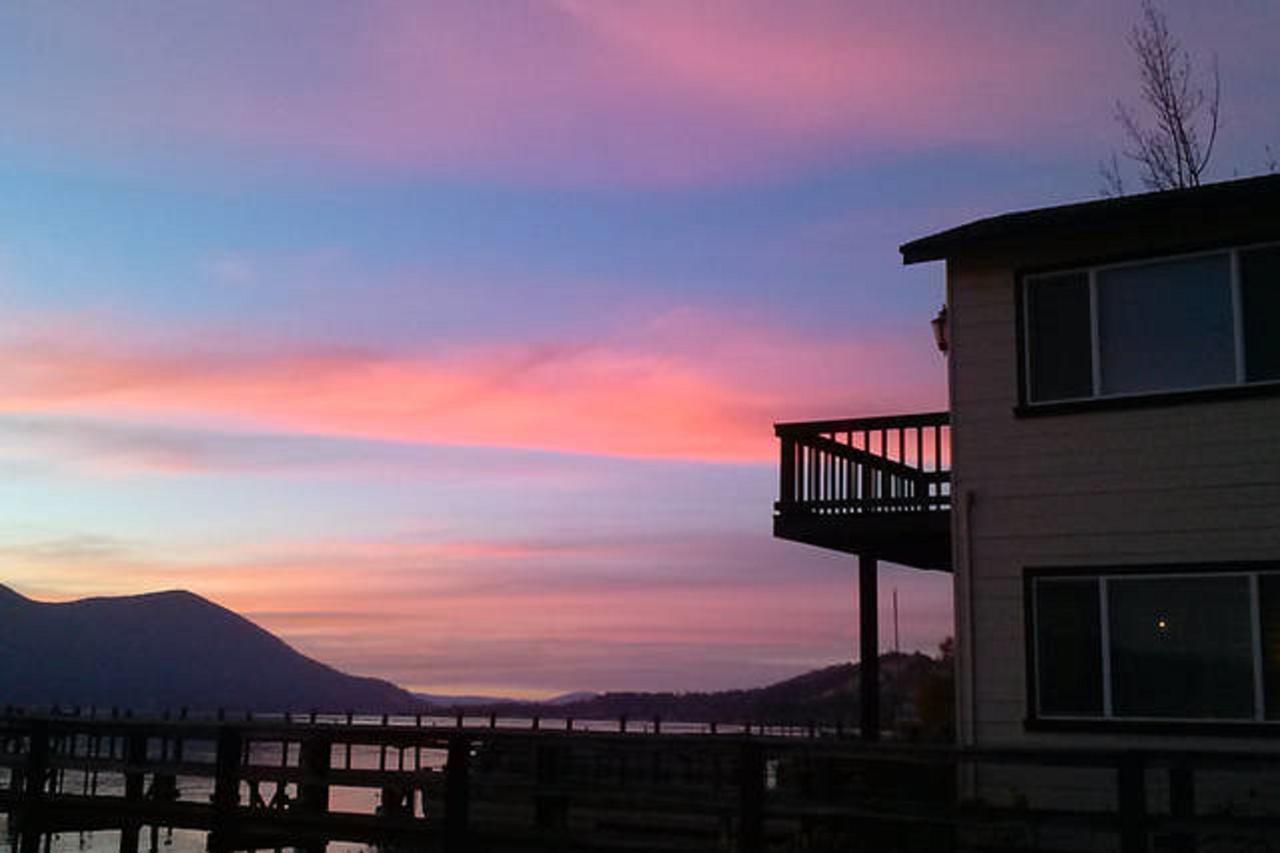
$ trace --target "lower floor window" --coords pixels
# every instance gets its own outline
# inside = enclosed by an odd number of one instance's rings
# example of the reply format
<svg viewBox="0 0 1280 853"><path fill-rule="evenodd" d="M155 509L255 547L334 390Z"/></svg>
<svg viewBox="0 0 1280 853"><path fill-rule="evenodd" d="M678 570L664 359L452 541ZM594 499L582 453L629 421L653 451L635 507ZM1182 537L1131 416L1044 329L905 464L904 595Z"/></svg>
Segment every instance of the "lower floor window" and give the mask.
<svg viewBox="0 0 1280 853"><path fill-rule="evenodd" d="M1036 716L1044 718L1258 721L1280 718L1280 567L1255 570L1186 566L1137 572L1130 569L1030 573L1030 665Z"/></svg>

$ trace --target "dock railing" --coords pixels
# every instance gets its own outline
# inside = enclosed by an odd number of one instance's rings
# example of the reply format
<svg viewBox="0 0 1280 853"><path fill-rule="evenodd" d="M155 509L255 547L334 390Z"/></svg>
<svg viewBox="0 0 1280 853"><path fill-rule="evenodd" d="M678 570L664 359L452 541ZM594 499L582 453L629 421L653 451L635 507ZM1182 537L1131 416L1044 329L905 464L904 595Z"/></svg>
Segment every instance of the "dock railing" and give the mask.
<svg viewBox="0 0 1280 853"><path fill-rule="evenodd" d="M1272 849L1280 835L1280 762L1275 754L1026 748L962 748L900 743L864 744L817 725L788 738L716 729L696 734L673 734L669 725L600 733L527 721L523 726L473 725L464 720L437 725L410 716L365 726L332 714L274 719L168 720L13 714L0 718L0 811L9 811L18 851L39 850L30 839L53 831L118 828L124 853L135 850L140 825L206 829L213 852L295 844L315 850L331 839L399 844L425 850L621 849L705 850L758 853L771 849L910 851L1105 849L1129 853L1207 849ZM382 792L378 814L349 814L332 810L331 789L354 785Z"/></svg>

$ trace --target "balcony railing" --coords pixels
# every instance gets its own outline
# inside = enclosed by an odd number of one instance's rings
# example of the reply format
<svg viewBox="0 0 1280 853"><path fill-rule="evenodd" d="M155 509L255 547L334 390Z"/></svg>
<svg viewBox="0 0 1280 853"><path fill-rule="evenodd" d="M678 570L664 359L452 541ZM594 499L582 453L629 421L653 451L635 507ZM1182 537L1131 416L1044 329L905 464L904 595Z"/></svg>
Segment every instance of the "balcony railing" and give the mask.
<svg viewBox="0 0 1280 853"><path fill-rule="evenodd" d="M921 568L950 568L949 511L951 507L951 444L949 412L898 416L779 424L774 427L780 442L780 491L775 508L774 531L779 537L846 552L875 555Z"/></svg>
<svg viewBox="0 0 1280 853"><path fill-rule="evenodd" d="M949 412L800 423L777 424L775 431L781 442L780 493L777 509L780 513L802 513L832 515L895 512L945 511L950 509L950 439Z"/></svg>

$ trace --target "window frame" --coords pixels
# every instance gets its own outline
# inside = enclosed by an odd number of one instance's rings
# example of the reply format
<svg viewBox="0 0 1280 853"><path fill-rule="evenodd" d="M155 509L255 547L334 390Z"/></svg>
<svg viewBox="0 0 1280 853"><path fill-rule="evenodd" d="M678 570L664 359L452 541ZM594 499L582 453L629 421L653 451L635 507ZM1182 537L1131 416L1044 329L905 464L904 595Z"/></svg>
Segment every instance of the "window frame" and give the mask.
<svg viewBox="0 0 1280 853"><path fill-rule="evenodd" d="M1266 240L1252 243L1207 246L1169 253L1149 254L1017 270L1015 277L1015 289L1017 390L1015 412L1020 417L1114 408L1133 408L1195 401L1280 394L1280 379L1248 381L1242 291L1240 275L1240 254L1249 251L1280 248L1280 240ZM1097 288L1098 272L1219 255L1227 254L1234 341L1234 380L1230 383L1104 394L1100 392L1102 386ZM1032 399L1031 381L1030 310L1029 288L1035 280L1070 274L1085 274L1089 293L1091 372L1092 395L1087 396L1037 401Z"/></svg>
<svg viewBox="0 0 1280 853"><path fill-rule="evenodd" d="M1172 564L1052 567L1026 567L1023 571L1024 654L1026 699L1024 725L1027 730L1220 734L1224 735L1261 734L1280 736L1280 714L1274 719L1267 719L1265 663L1263 659L1264 628L1261 623L1261 601L1259 577L1263 575L1280 575L1280 561L1243 561ZM1254 713L1251 718L1220 718L1117 716L1113 714L1107 583L1111 579L1131 579L1244 577L1248 579L1253 669L1252 680ZM1042 714L1039 705L1039 645L1036 630L1036 583L1045 580L1095 580L1099 591L1099 644L1101 657L1102 699L1101 715L1096 716L1073 714Z"/></svg>

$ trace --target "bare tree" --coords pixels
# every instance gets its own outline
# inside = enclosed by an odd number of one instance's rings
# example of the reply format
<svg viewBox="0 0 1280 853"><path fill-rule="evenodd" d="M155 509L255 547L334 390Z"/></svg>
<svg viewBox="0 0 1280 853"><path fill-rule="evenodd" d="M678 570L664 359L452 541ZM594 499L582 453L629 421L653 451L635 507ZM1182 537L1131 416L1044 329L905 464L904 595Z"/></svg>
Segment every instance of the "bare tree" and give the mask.
<svg viewBox="0 0 1280 853"><path fill-rule="evenodd" d="M1104 197L1118 197L1126 194L1124 181L1117 156L1113 151L1109 161L1103 161L1099 163L1099 172L1103 182L1100 192Z"/></svg>
<svg viewBox="0 0 1280 853"><path fill-rule="evenodd" d="M1220 85L1216 56L1205 86L1194 71L1190 55L1170 33L1166 17L1153 0L1143 0L1141 18L1131 31L1128 41L1139 63L1141 84L1141 112L1122 100L1116 103L1115 116L1128 142L1123 155L1139 165L1142 184L1152 191L1198 186L1211 157L1219 125ZM1124 186L1117 159L1113 153L1111 161L1099 164L1106 196L1123 194Z"/></svg>

